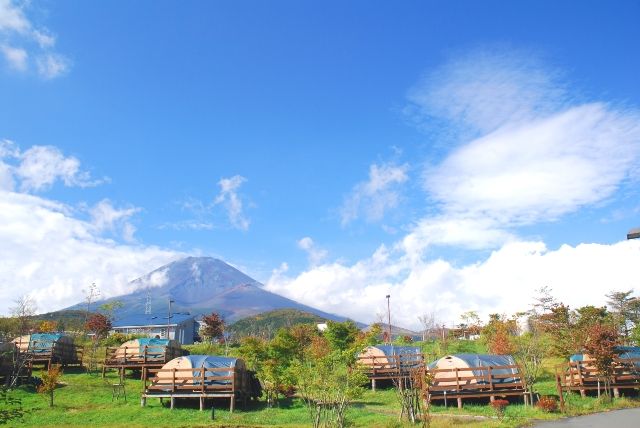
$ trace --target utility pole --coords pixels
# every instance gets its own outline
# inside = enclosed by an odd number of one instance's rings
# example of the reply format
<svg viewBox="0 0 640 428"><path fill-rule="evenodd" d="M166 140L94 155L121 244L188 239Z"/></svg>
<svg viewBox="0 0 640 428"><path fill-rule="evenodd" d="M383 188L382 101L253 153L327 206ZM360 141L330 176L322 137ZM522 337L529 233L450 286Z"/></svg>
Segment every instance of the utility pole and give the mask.
<svg viewBox="0 0 640 428"><path fill-rule="evenodd" d="M390 295L386 295L388 310L388 339L390 344L392 342L391 333L391 326L390 307Z"/></svg>

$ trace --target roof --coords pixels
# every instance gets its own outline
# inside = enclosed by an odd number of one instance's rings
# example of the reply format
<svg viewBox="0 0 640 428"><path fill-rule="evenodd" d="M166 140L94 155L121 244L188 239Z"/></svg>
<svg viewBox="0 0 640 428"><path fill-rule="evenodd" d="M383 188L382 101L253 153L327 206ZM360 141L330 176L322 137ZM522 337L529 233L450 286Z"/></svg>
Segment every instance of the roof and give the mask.
<svg viewBox="0 0 640 428"><path fill-rule="evenodd" d="M192 367L196 368L200 367L211 368L221 368L236 367L237 358L219 356L203 355L190 355L182 357L191 361Z"/></svg>
<svg viewBox="0 0 640 428"><path fill-rule="evenodd" d="M455 354L453 355L446 356L429 364L427 368L431 369L436 368L438 362L445 358L452 357L456 357L465 362L470 367L491 367L498 366L517 365L513 357L509 355L477 354ZM501 375L516 374L518 369L506 369L493 369L492 372L495 375ZM494 379L494 383L512 383L516 381L516 378L509 377L507 378L501 378L498 380ZM474 376L483 376L487 373L480 370L472 370ZM480 381L477 383L487 383L484 381Z"/></svg>
<svg viewBox="0 0 640 428"><path fill-rule="evenodd" d="M627 239L635 239L640 238L640 228L633 228L628 232L627 237Z"/></svg>
<svg viewBox="0 0 640 428"><path fill-rule="evenodd" d="M392 345L374 345L372 346L380 350L387 356L401 355L412 354L420 354L422 350L418 347L412 346L399 346L391 344Z"/></svg>
<svg viewBox="0 0 640 428"><path fill-rule="evenodd" d="M135 315L126 317L116 320L113 324L113 328L150 326L163 326L167 325L168 315L163 315L143 314L141 315ZM187 313L176 313L171 315L171 319L169 325L178 325L195 317Z"/></svg>
<svg viewBox="0 0 640 428"><path fill-rule="evenodd" d="M640 347L630 346L616 346L615 351L621 359L630 359L639 360L634 362L634 365L640 366L640 351ZM584 353L580 354L575 354L569 357L571 362L584 361Z"/></svg>

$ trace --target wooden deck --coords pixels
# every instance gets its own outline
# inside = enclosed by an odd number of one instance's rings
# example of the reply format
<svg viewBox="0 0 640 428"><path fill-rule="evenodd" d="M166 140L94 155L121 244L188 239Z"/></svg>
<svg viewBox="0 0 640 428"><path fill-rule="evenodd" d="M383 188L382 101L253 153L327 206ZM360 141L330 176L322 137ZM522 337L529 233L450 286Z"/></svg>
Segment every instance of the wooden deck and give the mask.
<svg viewBox="0 0 640 428"><path fill-rule="evenodd" d="M595 366L592 360L569 362L556 367L556 385L561 401L562 406L564 403L563 393L568 392L579 392L583 397L590 391L604 392L606 380L608 380L615 396L618 397L621 390L630 389L640 389L640 359L616 359L614 362L612 375L609 379L605 379L599 372Z"/></svg>
<svg viewBox="0 0 640 428"><path fill-rule="evenodd" d="M154 368L159 369L166 363L173 359L187 354L187 352L179 348L162 345L144 345L146 346L118 347L107 347L105 351L105 357L103 363L102 376L104 377L107 369L117 369L122 372L126 370L141 370L144 368L150 369Z"/></svg>
<svg viewBox="0 0 640 428"><path fill-rule="evenodd" d="M486 366L462 368L432 369L427 369L426 374L431 376L433 380L427 389L427 397L430 402L440 400L447 404L448 400L455 399L460 409L464 399L479 398L488 398L492 401L497 397L522 397L526 405L527 401L527 387L521 374L523 370L517 365L503 365L501 366ZM511 373L504 373L505 369Z"/></svg>
<svg viewBox="0 0 640 428"><path fill-rule="evenodd" d="M247 374L236 371L234 367L225 367L223 368L191 368L151 369L143 368L144 390L141 396L141 405L145 407L147 398L169 399L171 408L173 410L176 398L198 399L200 404L200 410L204 410L204 400L212 398L230 398L230 411L233 412L236 400L240 399L245 400L250 398L251 393L240 386L242 382L241 377ZM151 379L147 381L147 374L151 375Z"/></svg>
<svg viewBox="0 0 640 428"><path fill-rule="evenodd" d="M424 354L413 353L411 354L401 354L382 357L376 356L358 356L358 362L360 366L371 381L372 390L376 390L376 380L389 380L406 379L410 377L412 370L426 367Z"/></svg>
<svg viewBox="0 0 640 428"><path fill-rule="evenodd" d="M65 367L72 365L76 365L82 367L83 361L83 349L75 344L58 342L44 341L31 341L27 350L20 351L20 355L28 356L29 367L40 364L47 368L52 364L59 364Z"/></svg>

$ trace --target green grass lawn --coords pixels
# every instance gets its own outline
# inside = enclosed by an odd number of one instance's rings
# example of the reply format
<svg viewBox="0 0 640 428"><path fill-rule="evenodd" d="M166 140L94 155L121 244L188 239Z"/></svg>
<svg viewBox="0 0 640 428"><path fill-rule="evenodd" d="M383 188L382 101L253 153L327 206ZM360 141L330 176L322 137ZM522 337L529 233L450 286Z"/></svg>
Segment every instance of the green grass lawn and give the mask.
<svg viewBox="0 0 640 428"><path fill-rule="evenodd" d="M211 403L207 403L207 410L201 412L198 408L198 400L178 401L174 410L162 406L158 399L149 399L145 409L140 406L141 381L132 377L126 379L127 402L122 399L112 401L112 384L118 380L115 372L108 373L107 378L103 379L98 375L90 375L77 369L69 368L63 375L55 394L55 407L48 407L48 398L35 392L33 387L23 386L12 392L12 396L21 399L23 407L27 412L20 422L9 425L48 427L75 426L156 427L216 426L233 427L305 427L310 425L308 414L302 403L296 399L286 401L278 408L267 409L263 403L253 403L245 410L240 405L234 413L228 412L228 399L215 402L215 420L211 421ZM507 427L524 426L536 419L552 419L565 416L559 413L549 414L532 407L514 403L507 407L505 419L501 422L496 419L491 407L483 403L465 404L464 409L458 409L454 406L433 405L431 409L433 427L466 426L489 427ZM411 425L398 422L400 408L392 388L369 391L349 409L348 422L355 427L402 427ZM575 393L568 401L567 415L576 415L616 408L640 406L638 399L622 398L608 403L593 397L582 398ZM551 373L547 371L536 389L543 394L555 394L555 387ZM34 375L39 376L37 370Z"/></svg>

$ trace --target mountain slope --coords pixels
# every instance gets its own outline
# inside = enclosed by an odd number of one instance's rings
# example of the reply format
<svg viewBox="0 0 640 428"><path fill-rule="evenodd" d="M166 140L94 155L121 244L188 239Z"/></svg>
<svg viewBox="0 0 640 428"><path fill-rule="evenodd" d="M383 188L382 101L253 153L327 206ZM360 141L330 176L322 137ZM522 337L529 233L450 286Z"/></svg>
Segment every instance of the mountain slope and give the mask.
<svg viewBox="0 0 640 428"><path fill-rule="evenodd" d="M189 312L195 315L217 312L223 316L227 323L272 310L289 308L311 313L326 319L342 321L346 318L321 311L263 289L260 283L219 259L207 257L187 257L159 268L131 282L137 288L133 293L95 302L92 307L96 308L105 303L120 301L124 305L115 312L116 319L144 313L148 296L152 313L162 315L168 313L168 301L172 300L172 312ZM84 304L77 304L68 309L83 309Z"/></svg>

